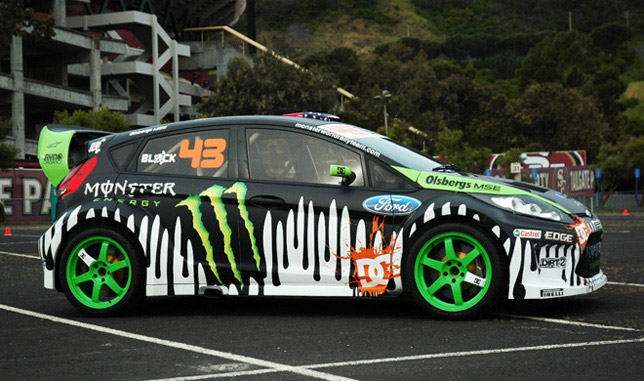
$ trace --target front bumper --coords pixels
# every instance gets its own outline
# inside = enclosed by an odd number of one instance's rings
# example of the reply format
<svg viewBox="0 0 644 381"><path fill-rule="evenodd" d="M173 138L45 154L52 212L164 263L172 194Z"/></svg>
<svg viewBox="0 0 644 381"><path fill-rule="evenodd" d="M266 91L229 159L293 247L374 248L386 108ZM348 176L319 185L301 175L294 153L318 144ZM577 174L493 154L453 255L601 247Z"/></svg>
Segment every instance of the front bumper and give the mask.
<svg viewBox="0 0 644 381"><path fill-rule="evenodd" d="M590 278L576 277L575 285L571 286L569 284L563 285L561 281L557 280L551 280L541 277L536 284L527 282L522 283L525 290L525 299L544 299L577 295L590 293L597 290L602 287L607 283L607 276L600 270L597 274ZM561 271L559 271L559 278L561 278Z"/></svg>

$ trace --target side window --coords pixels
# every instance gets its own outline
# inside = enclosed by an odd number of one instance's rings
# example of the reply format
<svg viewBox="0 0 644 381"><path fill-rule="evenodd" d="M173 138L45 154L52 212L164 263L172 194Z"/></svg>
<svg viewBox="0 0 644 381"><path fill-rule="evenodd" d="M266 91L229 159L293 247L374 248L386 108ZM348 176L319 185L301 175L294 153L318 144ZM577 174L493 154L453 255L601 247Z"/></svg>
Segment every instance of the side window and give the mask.
<svg viewBox="0 0 644 381"><path fill-rule="evenodd" d="M139 142L134 142L114 148L109 152L116 165L119 170L124 170L129 162L130 157L137 146Z"/></svg>
<svg viewBox="0 0 644 381"><path fill-rule="evenodd" d="M254 130L250 129L247 132L247 146L249 159L250 179L262 180L290 181L295 182L339 185L342 179L330 175L329 169L331 164L349 166L356 175L356 179L350 186L364 186L364 180L361 159L360 155L346 147L304 134L288 132L279 130L258 129Z"/></svg>
<svg viewBox="0 0 644 381"><path fill-rule="evenodd" d="M398 176L392 173L392 171L387 169L380 164L372 160L367 160L369 169L369 177L371 181L371 186L375 188L380 188L394 190L412 190L415 188Z"/></svg>
<svg viewBox="0 0 644 381"><path fill-rule="evenodd" d="M148 173L184 175L188 175L204 177L228 177L228 140L229 132L226 128L217 130L202 131L185 134L166 136L149 140L137 158L137 172Z"/></svg>

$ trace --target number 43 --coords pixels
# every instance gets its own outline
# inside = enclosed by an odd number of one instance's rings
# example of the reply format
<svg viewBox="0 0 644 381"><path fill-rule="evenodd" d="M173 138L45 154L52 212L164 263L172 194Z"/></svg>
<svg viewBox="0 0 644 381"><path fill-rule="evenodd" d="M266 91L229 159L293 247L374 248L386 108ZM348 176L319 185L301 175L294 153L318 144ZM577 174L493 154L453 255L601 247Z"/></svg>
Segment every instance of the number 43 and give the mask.
<svg viewBox="0 0 644 381"><path fill-rule="evenodd" d="M222 166L225 159L223 153L226 149L227 143L225 139L217 138L212 138L204 140L197 138L195 142L194 148L190 149L190 140L186 139L182 140L179 155L180 158L185 158L192 159L191 164L192 168L218 168Z"/></svg>

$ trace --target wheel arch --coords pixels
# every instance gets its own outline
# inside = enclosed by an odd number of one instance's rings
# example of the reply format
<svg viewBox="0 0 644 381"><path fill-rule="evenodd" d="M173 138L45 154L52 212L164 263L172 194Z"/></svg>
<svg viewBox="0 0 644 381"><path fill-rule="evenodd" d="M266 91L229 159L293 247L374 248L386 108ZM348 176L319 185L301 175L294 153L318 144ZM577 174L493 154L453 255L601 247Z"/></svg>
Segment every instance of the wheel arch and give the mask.
<svg viewBox="0 0 644 381"><path fill-rule="evenodd" d="M509 266L508 254L504 244L508 237L501 225L497 223L498 217L493 215L501 212L467 195L455 197L451 195L433 200L423 211L423 213L407 223L404 230L410 232L403 248L403 255L401 263L405 263L406 257L413 254L412 249L419 240L423 239L426 233L437 226L452 223L463 224L476 229L489 238L501 255L504 261L505 279L508 280ZM408 281L403 278L403 289Z"/></svg>
<svg viewBox="0 0 644 381"><path fill-rule="evenodd" d="M54 258L54 283L56 290L60 291L62 290L59 277L59 269L61 265L61 256L68 244L76 235L85 230L98 227L115 229L129 240L136 249L136 255L140 255L146 267L148 265L149 259L140 241L129 227L126 219L115 219L115 212L112 210L102 209L108 212L101 212L101 208L81 208L77 214L86 216L70 229L62 234L61 241L57 248L56 252L52 253ZM100 214L88 219L87 215L91 209ZM134 227L139 231L139 219L134 218ZM69 226L64 220L62 226ZM130 210L134 214L138 210ZM63 217L71 218L67 214Z"/></svg>

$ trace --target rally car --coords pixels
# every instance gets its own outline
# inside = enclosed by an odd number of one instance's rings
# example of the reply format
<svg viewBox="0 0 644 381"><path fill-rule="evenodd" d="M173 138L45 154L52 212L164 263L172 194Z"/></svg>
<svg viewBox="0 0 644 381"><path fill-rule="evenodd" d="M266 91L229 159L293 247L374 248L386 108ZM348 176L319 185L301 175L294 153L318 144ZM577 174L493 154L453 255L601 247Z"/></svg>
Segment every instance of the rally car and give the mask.
<svg viewBox="0 0 644 381"><path fill-rule="evenodd" d="M278 116L251 116L206 119L155 126L116 134L67 126L46 126L41 133L37 155L44 171L57 190L56 223L38 240L46 288L62 291L74 306L88 315L103 316L122 313L135 307L145 296L182 295L220 295L385 297L411 293L420 306L435 316L452 319L475 317L488 309L497 299L541 299L590 293L607 283L599 264L603 225L584 205L560 193L526 183L471 174L414 151L371 131L335 121Z"/></svg>

